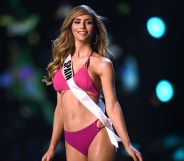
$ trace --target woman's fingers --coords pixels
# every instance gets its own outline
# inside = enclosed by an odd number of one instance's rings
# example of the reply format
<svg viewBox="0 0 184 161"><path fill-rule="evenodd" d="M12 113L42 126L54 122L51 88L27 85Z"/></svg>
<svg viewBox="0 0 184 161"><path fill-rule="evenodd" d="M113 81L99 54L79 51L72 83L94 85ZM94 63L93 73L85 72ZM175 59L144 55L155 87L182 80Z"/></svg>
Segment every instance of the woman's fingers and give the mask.
<svg viewBox="0 0 184 161"><path fill-rule="evenodd" d="M134 161L138 161L136 156L134 154L132 157Z"/></svg>
<svg viewBox="0 0 184 161"><path fill-rule="evenodd" d="M134 161L138 161L137 157L134 150L131 149L129 152L129 154L133 159Z"/></svg>
<svg viewBox="0 0 184 161"><path fill-rule="evenodd" d="M46 155L45 154L42 158L42 161L50 161L50 157Z"/></svg>
<svg viewBox="0 0 184 161"><path fill-rule="evenodd" d="M134 161L143 161L142 157L140 152L131 145L127 148L127 151L131 157L132 157Z"/></svg>
<svg viewBox="0 0 184 161"><path fill-rule="evenodd" d="M48 149L48 151L43 155L42 160L43 161L51 161L54 155L54 150Z"/></svg>
<svg viewBox="0 0 184 161"><path fill-rule="evenodd" d="M136 151L136 155L139 161L143 161L143 159L141 153L137 152Z"/></svg>
<svg viewBox="0 0 184 161"><path fill-rule="evenodd" d="M46 156L45 154L42 158L42 161L46 161Z"/></svg>

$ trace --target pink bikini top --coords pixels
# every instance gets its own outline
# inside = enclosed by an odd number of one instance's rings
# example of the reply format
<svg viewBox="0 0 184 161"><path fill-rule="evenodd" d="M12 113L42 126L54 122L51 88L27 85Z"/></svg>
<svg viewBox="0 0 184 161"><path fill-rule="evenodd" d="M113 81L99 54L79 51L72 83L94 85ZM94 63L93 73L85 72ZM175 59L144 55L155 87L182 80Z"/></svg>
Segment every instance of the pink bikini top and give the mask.
<svg viewBox="0 0 184 161"><path fill-rule="evenodd" d="M96 86L95 86L94 82L90 76L88 72L89 60L90 57L89 57L85 64L74 74L73 73L73 78L77 86L81 88L83 90L87 92L89 92L93 94L98 97L99 97L100 93ZM60 67L57 72L55 74L53 78L53 85L55 90L59 92L59 91L64 90L70 90L66 81L61 71L62 71Z"/></svg>

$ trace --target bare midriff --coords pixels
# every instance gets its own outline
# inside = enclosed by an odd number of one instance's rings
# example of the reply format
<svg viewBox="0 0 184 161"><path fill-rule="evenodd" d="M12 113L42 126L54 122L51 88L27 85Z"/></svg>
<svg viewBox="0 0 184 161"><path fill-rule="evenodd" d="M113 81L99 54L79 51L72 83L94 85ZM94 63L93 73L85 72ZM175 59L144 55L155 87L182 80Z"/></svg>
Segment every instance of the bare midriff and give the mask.
<svg viewBox="0 0 184 161"><path fill-rule="evenodd" d="M80 101L74 95L70 90L66 90L61 92L61 102L63 114L64 120L64 129L67 131L77 131L82 129L89 125L92 122L97 119L87 108L82 105ZM93 100L93 101L97 103L98 101L98 97L87 93Z"/></svg>

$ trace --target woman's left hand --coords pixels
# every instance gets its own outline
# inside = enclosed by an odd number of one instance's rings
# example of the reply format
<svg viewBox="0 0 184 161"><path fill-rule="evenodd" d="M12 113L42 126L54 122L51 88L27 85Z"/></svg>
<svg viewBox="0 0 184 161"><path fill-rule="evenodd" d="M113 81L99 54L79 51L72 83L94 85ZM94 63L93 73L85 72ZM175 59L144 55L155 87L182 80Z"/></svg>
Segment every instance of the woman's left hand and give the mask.
<svg viewBox="0 0 184 161"><path fill-rule="evenodd" d="M126 152L135 160L133 161L143 161L143 159L141 153L130 144L129 145L125 147Z"/></svg>

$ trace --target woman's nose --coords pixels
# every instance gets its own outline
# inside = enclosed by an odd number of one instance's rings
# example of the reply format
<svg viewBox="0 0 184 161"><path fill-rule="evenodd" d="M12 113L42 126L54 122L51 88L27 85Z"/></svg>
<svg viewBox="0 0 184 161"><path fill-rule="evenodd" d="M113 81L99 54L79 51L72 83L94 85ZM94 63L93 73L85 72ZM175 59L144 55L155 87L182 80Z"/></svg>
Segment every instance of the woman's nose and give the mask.
<svg viewBox="0 0 184 161"><path fill-rule="evenodd" d="M81 22L81 28L85 28L85 22Z"/></svg>

